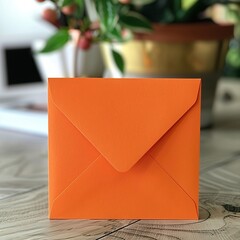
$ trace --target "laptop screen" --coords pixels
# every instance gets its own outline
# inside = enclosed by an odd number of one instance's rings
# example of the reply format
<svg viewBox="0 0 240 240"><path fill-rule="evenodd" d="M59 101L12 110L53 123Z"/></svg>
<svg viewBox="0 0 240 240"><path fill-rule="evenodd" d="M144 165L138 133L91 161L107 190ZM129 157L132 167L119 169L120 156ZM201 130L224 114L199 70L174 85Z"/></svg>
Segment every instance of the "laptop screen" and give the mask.
<svg viewBox="0 0 240 240"><path fill-rule="evenodd" d="M27 47L15 48L7 48L3 51L5 51L5 58L6 80L6 85L8 86L24 84L28 84L34 83L43 82L36 64L33 57L32 52L30 47L26 46Z"/></svg>

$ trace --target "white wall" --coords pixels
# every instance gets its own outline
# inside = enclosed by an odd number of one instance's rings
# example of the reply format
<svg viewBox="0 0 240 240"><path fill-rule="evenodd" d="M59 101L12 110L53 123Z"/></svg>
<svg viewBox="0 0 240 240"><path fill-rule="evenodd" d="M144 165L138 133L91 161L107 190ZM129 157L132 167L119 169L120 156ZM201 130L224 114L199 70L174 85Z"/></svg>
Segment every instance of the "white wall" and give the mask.
<svg viewBox="0 0 240 240"><path fill-rule="evenodd" d="M43 3L39 3L34 0L0 0L0 104L2 99L7 98L7 99L11 96L24 95L32 93L42 92L45 87L43 84L22 84L18 86L6 86L6 79L5 58L4 51L3 51L6 47L10 48L14 48L24 46L28 46L32 47L33 44L40 39L45 39L54 33L56 29L48 23L41 19L41 14L44 8L51 6L51 2L47 1Z"/></svg>
<svg viewBox="0 0 240 240"><path fill-rule="evenodd" d="M43 3L39 3L34 0L0 0L0 37L9 36L16 37L22 35L49 36L54 30L54 28L45 22L41 19L41 13L43 9L48 6L52 4L47 1Z"/></svg>

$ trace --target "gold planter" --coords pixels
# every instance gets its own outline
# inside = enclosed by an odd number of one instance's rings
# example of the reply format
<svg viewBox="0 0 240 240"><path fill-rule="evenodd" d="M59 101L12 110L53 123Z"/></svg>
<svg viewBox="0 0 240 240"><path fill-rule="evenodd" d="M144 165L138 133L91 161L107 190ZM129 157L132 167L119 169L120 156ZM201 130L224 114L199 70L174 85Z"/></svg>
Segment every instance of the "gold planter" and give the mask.
<svg viewBox="0 0 240 240"><path fill-rule="evenodd" d="M121 52L124 58L126 66L126 74L161 75L172 75L187 74L191 75L193 74L215 72L221 70L224 65L224 61L228 46L228 40L220 41L197 41L189 43L165 43L148 40L140 41L142 40L133 40L123 44L114 44L114 48ZM103 44L105 62L108 69L115 67L110 53L108 44Z"/></svg>
<svg viewBox="0 0 240 240"><path fill-rule="evenodd" d="M217 81L224 66L225 58L228 48L229 40L233 34L233 26L221 26L214 24L208 24L186 24L164 25L157 25L153 34L147 35L137 35L135 39L123 44L114 44L113 47L123 55L125 62L125 77L198 77L202 78L202 127L209 127L212 123L212 109ZM101 46L107 71L111 73L110 76L119 76L119 73L113 61L109 44L105 43Z"/></svg>

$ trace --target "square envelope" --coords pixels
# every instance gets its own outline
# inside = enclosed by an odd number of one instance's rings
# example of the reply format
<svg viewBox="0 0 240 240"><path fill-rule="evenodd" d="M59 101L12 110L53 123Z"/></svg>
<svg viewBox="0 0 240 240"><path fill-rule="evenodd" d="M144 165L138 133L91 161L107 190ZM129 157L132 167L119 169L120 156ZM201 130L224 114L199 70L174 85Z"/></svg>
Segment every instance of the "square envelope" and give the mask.
<svg viewBox="0 0 240 240"><path fill-rule="evenodd" d="M61 78L57 79L51 78L49 82L49 213L50 219L198 219L198 192L200 129L200 92L201 86L200 79L123 79Z"/></svg>

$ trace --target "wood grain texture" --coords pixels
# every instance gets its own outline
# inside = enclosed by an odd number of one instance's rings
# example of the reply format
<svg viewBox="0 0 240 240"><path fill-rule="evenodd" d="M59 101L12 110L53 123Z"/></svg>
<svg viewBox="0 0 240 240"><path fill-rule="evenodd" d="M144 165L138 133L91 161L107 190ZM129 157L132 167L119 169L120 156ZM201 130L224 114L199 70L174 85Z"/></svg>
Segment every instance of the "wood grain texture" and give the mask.
<svg viewBox="0 0 240 240"><path fill-rule="evenodd" d="M195 240L240 239L240 112L239 105L234 103L232 110L235 114L228 114L229 118L222 113L230 106L222 104L217 107L216 115L218 119L215 128L211 130L203 131L201 137L201 164L200 187L200 221L155 221L137 220L133 221L125 220L76 220L52 221L48 220L48 189L47 184L48 180L47 159L47 139L13 132L0 131L0 239L6 240L47 239L51 240L64 239L75 239L131 240L151 240L160 239Z"/></svg>

